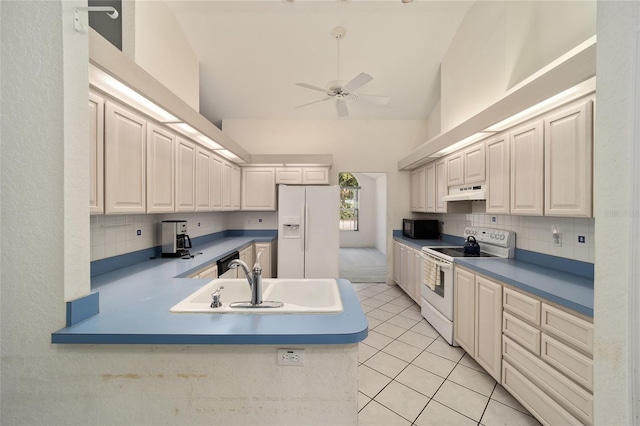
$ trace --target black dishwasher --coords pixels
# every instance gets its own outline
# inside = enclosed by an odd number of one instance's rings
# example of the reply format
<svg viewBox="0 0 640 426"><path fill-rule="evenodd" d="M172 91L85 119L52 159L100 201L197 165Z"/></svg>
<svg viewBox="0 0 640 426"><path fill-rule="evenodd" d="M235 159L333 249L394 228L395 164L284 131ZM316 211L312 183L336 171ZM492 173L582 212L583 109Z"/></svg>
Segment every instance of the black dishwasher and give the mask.
<svg viewBox="0 0 640 426"><path fill-rule="evenodd" d="M237 278L236 270L229 268L229 264L232 260L240 258L238 250L222 258L217 261L218 278Z"/></svg>

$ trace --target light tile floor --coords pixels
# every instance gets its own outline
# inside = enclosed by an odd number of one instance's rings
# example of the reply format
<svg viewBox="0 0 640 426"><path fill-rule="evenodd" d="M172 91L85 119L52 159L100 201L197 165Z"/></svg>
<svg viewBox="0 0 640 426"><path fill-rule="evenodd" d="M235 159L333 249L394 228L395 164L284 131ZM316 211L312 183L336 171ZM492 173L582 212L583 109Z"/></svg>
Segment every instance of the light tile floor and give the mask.
<svg viewBox="0 0 640 426"><path fill-rule="evenodd" d="M537 421L499 384L460 348L449 346L421 315L419 306L398 287L384 284L353 284L369 322L369 336L359 344L358 361L359 392L358 397L358 426L383 425L414 425L418 426L437 425L540 425Z"/></svg>

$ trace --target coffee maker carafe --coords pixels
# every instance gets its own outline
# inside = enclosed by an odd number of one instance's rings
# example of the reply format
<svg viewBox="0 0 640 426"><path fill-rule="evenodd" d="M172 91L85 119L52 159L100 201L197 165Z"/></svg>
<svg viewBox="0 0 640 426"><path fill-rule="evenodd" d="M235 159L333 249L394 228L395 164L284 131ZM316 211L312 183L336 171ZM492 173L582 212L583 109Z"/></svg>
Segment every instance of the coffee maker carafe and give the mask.
<svg viewBox="0 0 640 426"><path fill-rule="evenodd" d="M190 254L188 249L193 247L192 246L190 238L187 234L187 220L169 220L165 221L162 221L162 257L178 257L189 256Z"/></svg>

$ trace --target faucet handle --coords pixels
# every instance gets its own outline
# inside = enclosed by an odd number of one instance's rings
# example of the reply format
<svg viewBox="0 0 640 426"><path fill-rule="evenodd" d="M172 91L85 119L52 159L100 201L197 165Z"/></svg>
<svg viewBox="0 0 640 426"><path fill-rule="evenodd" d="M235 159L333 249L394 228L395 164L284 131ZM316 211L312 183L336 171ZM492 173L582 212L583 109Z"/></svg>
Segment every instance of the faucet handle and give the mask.
<svg viewBox="0 0 640 426"><path fill-rule="evenodd" d="M260 258L264 251L259 251L256 257L256 260L254 264L253 269L259 268L260 270L262 269L260 263Z"/></svg>
<svg viewBox="0 0 640 426"><path fill-rule="evenodd" d="M216 308L221 306L221 299L220 301L221 296L221 292L224 288L224 286L220 286L211 294L212 298L212 302L210 306L212 308Z"/></svg>

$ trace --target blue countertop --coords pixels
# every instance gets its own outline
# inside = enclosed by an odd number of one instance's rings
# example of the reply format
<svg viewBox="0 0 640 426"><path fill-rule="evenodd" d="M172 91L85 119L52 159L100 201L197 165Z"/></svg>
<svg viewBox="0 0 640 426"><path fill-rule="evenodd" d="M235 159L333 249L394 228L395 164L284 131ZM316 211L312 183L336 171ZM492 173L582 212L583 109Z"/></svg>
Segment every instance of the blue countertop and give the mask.
<svg viewBox="0 0 640 426"><path fill-rule="evenodd" d="M352 344L364 340L368 333L368 323L355 292L348 281L339 279L338 283L344 308L343 312L335 314L235 314L169 313L171 307L206 284L211 280L184 278L191 274L212 264L218 259L253 242L270 241L275 238L242 236L219 239L206 245L196 246L191 250L192 254L201 253L190 259L153 259L97 276L92 278L92 290L99 292L99 313L83 321L52 333L52 343L91 344L302 344Z"/></svg>
<svg viewBox="0 0 640 426"><path fill-rule="evenodd" d="M592 278L570 273L515 259L460 258L456 258L455 263L459 265L558 304L589 316L593 318L594 300L594 282Z"/></svg>
<svg viewBox="0 0 640 426"><path fill-rule="evenodd" d="M594 301L594 281L592 277L570 272L571 266L566 267L564 271L555 267L573 261L539 254L534 257L528 256L540 263L529 262L518 259L495 259L466 257L468 258L456 258L455 263L499 281L553 302L591 317L593 317ZM424 246L437 246L460 245L463 243L452 241L447 241L447 235L443 236L444 240L413 240L400 235L394 234L394 240L418 249ZM545 266L546 263L554 267ZM524 250L519 252L525 254Z"/></svg>

